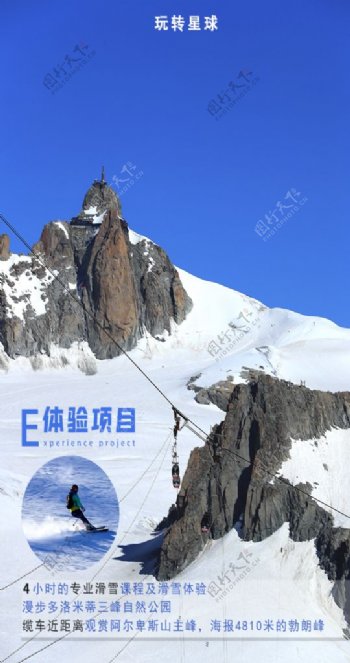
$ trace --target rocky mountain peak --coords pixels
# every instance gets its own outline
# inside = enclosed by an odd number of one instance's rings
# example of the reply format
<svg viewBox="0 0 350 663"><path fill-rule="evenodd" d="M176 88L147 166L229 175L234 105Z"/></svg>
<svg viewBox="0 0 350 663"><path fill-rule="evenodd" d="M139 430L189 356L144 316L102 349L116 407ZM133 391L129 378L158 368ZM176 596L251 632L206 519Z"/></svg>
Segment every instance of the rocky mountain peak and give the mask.
<svg viewBox="0 0 350 663"><path fill-rule="evenodd" d="M78 216L72 218L71 225L97 224L102 223L104 216L107 211L115 212L117 217L121 219L121 206L119 198L113 189L105 182L104 168L102 168L101 180L95 180L88 190L84 197L81 211Z"/></svg>
<svg viewBox="0 0 350 663"><path fill-rule="evenodd" d="M9 357L21 355L31 357L41 354L50 355L51 345L69 349L74 342L86 341L98 359L110 358L120 354L120 345L125 351L133 348L146 331L155 336L166 331L171 334L171 321L181 324L192 307L192 302L183 287L178 273L161 247L137 235L130 242L128 225L121 217L119 200L114 191L106 184L103 170L101 180L94 182L85 196L81 213L69 223L62 221L51 222L46 225L33 249L38 257L10 254L8 236L0 236L0 342Z"/></svg>

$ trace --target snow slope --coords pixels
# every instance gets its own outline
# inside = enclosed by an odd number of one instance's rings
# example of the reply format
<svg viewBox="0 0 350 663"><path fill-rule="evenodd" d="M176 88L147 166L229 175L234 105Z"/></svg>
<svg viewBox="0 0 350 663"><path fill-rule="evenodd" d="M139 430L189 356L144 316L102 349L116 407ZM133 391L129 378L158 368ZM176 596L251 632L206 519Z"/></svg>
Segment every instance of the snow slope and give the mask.
<svg viewBox="0 0 350 663"><path fill-rule="evenodd" d="M293 485L308 481L313 484L312 494L317 498L343 512L349 512L350 496L349 468L350 464L350 429L333 429L320 438L309 440L293 440L290 458L281 465L280 475L289 480ZM349 528L349 518L344 516L325 507L329 512L333 513L335 526Z"/></svg>
<svg viewBox="0 0 350 663"><path fill-rule="evenodd" d="M23 583L72 582L150 582L155 549L160 541L152 532L177 496L171 482L171 437L173 422L171 407L124 356L108 361L95 361L96 373L88 376L75 368L85 351L82 344L64 352L71 362L63 367L59 360L63 351L56 349L57 369L52 369L52 360L43 358L40 371L33 371L28 360L21 358L8 362L7 371L1 371L0 431L2 468L0 474L0 522L2 533L0 587L31 571L30 575L0 592L0 660L19 663L49 643L54 643L31 659L39 663L71 660L103 663L137 661L147 663L156 657L175 657L183 661L231 660L233 656L243 662L258 659L263 663L290 661L336 663L350 660L349 646L343 639L344 620L330 593L331 584L319 567L312 542L296 543L289 540L287 524L263 543L243 543L234 530L218 542L210 542L200 556L176 580L189 583L218 583L218 576L229 572L230 564L245 564L245 573L218 602L209 594L202 598L191 595L174 600L174 616L198 620L202 632L140 634L134 632L118 634L75 633L60 640L61 634L28 634L32 640L22 640L22 619ZM202 374L196 382L204 387L230 374L236 382L246 379L241 375L242 367L257 368L297 383L304 379L307 386L333 390L350 389L350 332L320 318L303 316L281 309L268 309L255 300L213 283L207 283L179 270L183 282L195 305L182 326L173 325L172 335L164 333L162 342L146 335L130 355L176 405L206 431L223 419L224 413L213 406L198 405L186 385L191 376ZM106 473L116 489L121 509L116 541L102 559L85 570L70 572L44 568L27 543L21 520L22 499L27 485L34 473L47 461L67 455L82 456L97 463ZM44 446L44 440L68 439L74 436L33 432L40 445L29 449L21 446L21 409L38 409L37 424L47 406L57 406L65 411L72 406L85 406L88 411L103 406L136 408L136 430L134 435L89 433L89 438L96 443L94 447ZM348 511L346 501L348 494L335 487L335 480L346 483L346 472L338 474L343 455L348 451L349 438L333 430L324 442L316 444L294 441L291 457L280 470L293 481L308 480L315 485L315 493ZM285 623L295 620L324 623L324 631L275 631L241 629L230 632L210 630L213 619L265 624L268 619ZM191 449L204 443L185 428L178 435L181 475L185 469ZM207 348L215 340L221 354L212 356ZM120 445L133 437L135 446Z"/></svg>

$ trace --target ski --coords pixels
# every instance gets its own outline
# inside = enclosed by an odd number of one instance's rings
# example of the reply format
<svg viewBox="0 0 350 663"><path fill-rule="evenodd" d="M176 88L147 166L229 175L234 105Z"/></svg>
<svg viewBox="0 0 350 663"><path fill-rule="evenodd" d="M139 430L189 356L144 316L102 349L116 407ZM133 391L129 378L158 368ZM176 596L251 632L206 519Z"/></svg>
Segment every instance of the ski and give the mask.
<svg viewBox="0 0 350 663"><path fill-rule="evenodd" d="M105 526L101 526L103 527L96 527L90 530L91 529L87 529L86 532L92 533L97 532L104 532L109 531L109 528Z"/></svg>

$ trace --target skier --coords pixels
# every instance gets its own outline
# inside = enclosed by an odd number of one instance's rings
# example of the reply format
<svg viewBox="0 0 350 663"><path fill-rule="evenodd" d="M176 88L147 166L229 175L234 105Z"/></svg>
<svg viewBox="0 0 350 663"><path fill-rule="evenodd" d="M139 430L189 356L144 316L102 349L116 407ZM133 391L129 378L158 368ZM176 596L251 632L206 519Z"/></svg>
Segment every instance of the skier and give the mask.
<svg viewBox="0 0 350 663"><path fill-rule="evenodd" d="M67 508L70 509L73 517L81 519L85 526L88 531L96 529L87 519L84 515L85 508L83 506L80 500L78 493L78 485L73 484L67 497Z"/></svg>

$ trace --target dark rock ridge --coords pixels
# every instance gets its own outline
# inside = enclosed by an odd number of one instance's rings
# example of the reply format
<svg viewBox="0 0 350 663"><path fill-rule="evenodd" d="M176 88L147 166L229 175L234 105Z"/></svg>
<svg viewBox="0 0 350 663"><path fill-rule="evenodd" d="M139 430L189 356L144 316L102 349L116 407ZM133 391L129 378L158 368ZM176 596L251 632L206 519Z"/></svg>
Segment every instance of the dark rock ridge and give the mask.
<svg viewBox="0 0 350 663"><path fill-rule="evenodd" d="M33 248L59 280L47 271L38 258L25 256L10 256L7 235L0 236L0 337L6 355L13 357L20 355L31 357L41 354L50 355L50 345L54 344L68 349L74 341L86 341L99 359L114 357L120 353L111 336L126 350L135 346L146 330L154 336L165 331L171 332L171 320L181 324L192 307L192 302L183 287L178 273L163 250L148 240L143 240L136 244L130 243L127 223L121 218L119 201L113 190L102 181L94 183L85 197L82 212L69 224L63 221L49 223L44 228L39 241ZM62 287L60 280L84 306L79 305Z"/></svg>
<svg viewBox="0 0 350 663"><path fill-rule="evenodd" d="M222 380L207 388L202 388L194 383L200 378L200 375L191 377L187 384L187 389L195 391L195 400L200 404L208 404L212 403L221 409L226 412L228 407L229 401L234 388L233 380L233 376L227 376L226 380Z"/></svg>
<svg viewBox="0 0 350 663"><path fill-rule="evenodd" d="M350 620L350 592L346 581L350 575L350 531L333 527L333 518L310 496L312 485L298 485L298 491L286 479L282 482L273 478L289 455L291 438L305 440L319 437L333 427L350 428L350 392L331 393L312 390L264 375L259 375L256 380L235 386L229 401L225 420L213 430L205 445L192 451L175 506L170 510L168 519L162 524L169 527L161 547L157 577L162 580L172 578L194 560L205 545L208 535L201 532L201 520L207 512L211 518L210 536L216 540L236 526L245 540L261 541L273 533L285 522L289 522L291 538L296 541L314 540L321 565L331 580L337 581L334 591L335 598ZM251 461L250 465L235 454Z"/></svg>

